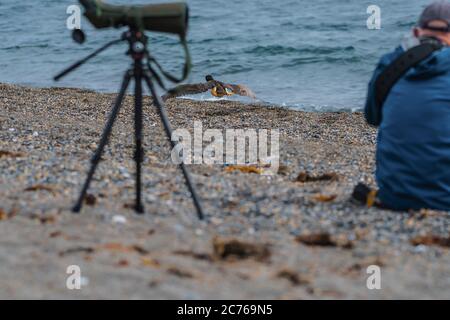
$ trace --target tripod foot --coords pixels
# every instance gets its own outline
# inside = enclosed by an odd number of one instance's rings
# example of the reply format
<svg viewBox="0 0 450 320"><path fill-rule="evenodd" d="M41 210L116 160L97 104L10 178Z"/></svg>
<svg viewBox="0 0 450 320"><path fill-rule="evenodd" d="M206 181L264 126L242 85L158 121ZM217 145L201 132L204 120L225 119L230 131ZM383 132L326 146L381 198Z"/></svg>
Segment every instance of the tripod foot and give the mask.
<svg viewBox="0 0 450 320"><path fill-rule="evenodd" d="M144 206L141 204L136 204L134 210L135 208L136 213L140 214L144 214L145 213Z"/></svg>
<svg viewBox="0 0 450 320"><path fill-rule="evenodd" d="M78 205L76 205L72 208L72 212L75 213L80 213L81 209L81 206L77 204Z"/></svg>

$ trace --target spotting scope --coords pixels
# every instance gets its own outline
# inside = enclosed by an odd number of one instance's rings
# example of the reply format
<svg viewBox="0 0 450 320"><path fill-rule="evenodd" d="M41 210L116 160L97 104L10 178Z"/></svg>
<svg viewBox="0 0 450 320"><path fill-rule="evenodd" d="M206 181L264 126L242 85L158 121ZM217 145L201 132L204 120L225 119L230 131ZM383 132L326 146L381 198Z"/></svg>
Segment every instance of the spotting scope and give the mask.
<svg viewBox="0 0 450 320"><path fill-rule="evenodd" d="M187 32L189 16L189 12L187 4L183 2L173 3L154 4L144 5L112 5L99 0L79 0L85 9L84 15L92 24L95 28L106 28L113 27L117 28L127 26L140 31L147 30L174 34L178 35L183 39Z"/></svg>

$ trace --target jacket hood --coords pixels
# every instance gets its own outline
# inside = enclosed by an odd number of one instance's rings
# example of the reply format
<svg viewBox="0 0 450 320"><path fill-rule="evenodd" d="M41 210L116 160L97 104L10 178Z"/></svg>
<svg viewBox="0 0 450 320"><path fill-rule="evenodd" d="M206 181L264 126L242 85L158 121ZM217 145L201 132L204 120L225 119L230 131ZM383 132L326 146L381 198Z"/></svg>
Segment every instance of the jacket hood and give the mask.
<svg viewBox="0 0 450 320"><path fill-rule="evenodd" d="M435 52L430 56L416 66L417 67L412 68L406 73L405 78L411 80L421 79L425 79L444 74L450 71L450 47L444 47L444 48Z"/></svg>

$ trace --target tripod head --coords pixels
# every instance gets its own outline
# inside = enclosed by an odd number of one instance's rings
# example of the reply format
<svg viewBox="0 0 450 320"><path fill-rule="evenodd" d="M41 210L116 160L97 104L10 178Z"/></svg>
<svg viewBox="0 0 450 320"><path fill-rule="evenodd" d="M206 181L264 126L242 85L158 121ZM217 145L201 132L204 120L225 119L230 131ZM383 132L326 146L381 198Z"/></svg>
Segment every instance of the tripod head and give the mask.
<svg viewBox="0 0 450 320"><path fill-rule="evenodd" d="M160 76L151 65L153 63L162 75L171 82L175 83L179 83L185 80L189 75L191 67L191 60L189 51L186 41L181 42L185 55L185 61L182 76L178 78L170 74L164 70L154 57L150 55L147 47L148 43L148 38L144 32L131 28L127 31L123 32L120 38L109 42L86 57L78 61L55 76L53 80L58 81L65 76L110 47L116 44L126 41L129 43L129 49L126 54L130 55L136 62L137 59L141 61L145 58L148 69L159 85L165 90L165 86ZM79 38L84 40L84 34L79 29L75 29L73 32L74 39Z"/></svg>

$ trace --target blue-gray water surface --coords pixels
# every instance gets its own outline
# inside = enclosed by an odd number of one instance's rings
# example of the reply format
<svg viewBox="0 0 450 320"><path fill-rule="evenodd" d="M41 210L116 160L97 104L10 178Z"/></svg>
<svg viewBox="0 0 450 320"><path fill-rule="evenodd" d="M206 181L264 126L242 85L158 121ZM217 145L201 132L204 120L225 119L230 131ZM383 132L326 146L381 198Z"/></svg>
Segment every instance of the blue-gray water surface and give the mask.
<svg viewBox="0 0 450 320"><path fill-rule="evenodd" d="M248 0L242 1L190 0L190 27L188 39L193 59L193 70L188 82L201 82L206 74L211 74L223 81L246 84L256 92L259 98L265 102L307 110L355 110L363 108L367 85L374 67L382 54L396 47L414 25L422 9L430 1L422 0L397 1L383 0L342 0L338 1L326 0L305 1L301 0ZM87 39L84 45L74 44L65 23L69 16L66 12L68 5L78 4L76 0L0 0L0 82L14 83L40 87L61 86L86 88L104 92L113 92L118 89L123 73L131 62L125 54L126 44L118 45L105 52L58 83L53 82L52 77L66 66L89 53L106 42L118 37L121 32L115 29L97 30L92 28L87 20L82 19L82 28L86 31ZM183 55L175 37L161 34L150 33L150 50L170 72L180 72L183 61ZM381 9L381 30L368 30L366 22L369 16L367 9L369 5L378 5ZM113 3L157 3L162 1L109 1ZM206 93L193 98L211 98Z"/></svg>

